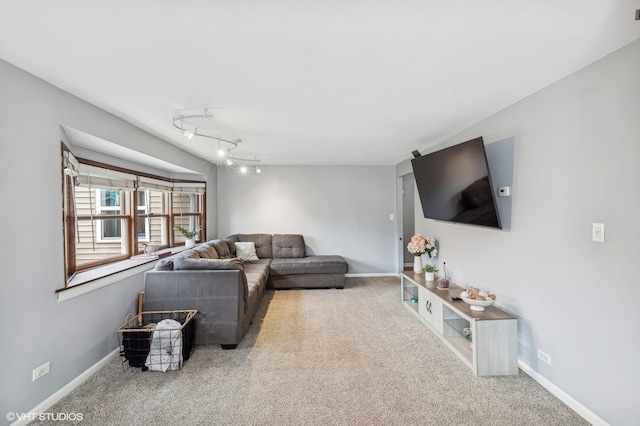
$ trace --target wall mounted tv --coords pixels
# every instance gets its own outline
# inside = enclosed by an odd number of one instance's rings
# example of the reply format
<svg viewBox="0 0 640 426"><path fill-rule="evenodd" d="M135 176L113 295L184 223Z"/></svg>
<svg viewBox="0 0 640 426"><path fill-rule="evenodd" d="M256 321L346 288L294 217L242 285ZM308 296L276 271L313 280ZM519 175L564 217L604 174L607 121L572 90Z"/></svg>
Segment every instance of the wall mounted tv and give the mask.
<svg viewBox="0 0 640 426"><path fill-rule="evenodd" d="M501 228L498 210L482 137L481 137L412 159L412 166L425 218L475 225Z"/></svg>

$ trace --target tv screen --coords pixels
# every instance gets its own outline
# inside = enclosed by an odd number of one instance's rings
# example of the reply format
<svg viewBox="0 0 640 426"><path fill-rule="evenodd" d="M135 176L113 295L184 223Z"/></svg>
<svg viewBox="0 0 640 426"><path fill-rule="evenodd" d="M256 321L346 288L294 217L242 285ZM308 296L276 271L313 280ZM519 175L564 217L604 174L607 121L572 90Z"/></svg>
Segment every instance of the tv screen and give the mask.
<svg viewBox="0 0 640 426"><path fill-rule="evenodd" d="M412 166L425 218L468 224L501 228L495 197L482 137L481 137L412 159Z"/></svg>

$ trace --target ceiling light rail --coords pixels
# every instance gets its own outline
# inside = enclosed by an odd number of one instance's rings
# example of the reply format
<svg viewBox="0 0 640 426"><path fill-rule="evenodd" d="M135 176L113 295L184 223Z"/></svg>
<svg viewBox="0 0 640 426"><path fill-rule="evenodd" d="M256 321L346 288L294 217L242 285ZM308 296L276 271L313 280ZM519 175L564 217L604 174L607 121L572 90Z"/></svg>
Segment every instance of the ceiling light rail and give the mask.
<svg viewBox="0 0 640 426"><path fill-rule="evenodd" d="M173 118L173 126L180 130L186 139L191 140L195 136L204 137L217 140L224 143L229 144L236 148L237 148L242 139L229 140L218 135L210 134L205 130L199 129L195 126L189 124L184 120L203 119L212 119L214 118L213 114L208 113L208 109L205 109L204 114L192 114L186 115L182 114Z"/></svg>
<svg viewBox="0 0 640 426"><path fill-rule="evenodd" d="M237 166L238 171L242 174L246 174L253 170L256 173L261 173L258 159L251 159L233 155L231 151L237 148L242 139L237 139L231 140L212 133L213 131L203 130L194 125L189 123L189 120L205 120L213 119L215 117L205 109L203 114L184 114L176 115L173 119L173 126L182 132L184 137L189 140L196 136L212 139L217 141L217 163L229 166Z"/></svg>
<svg viewBox="0 0 640 426"><path fill-rule="evenodd" d="M224 160L227 166L231 166L236 165L238 170L241 174L246 174L251 171L255 171L255 173L261 173L260 160L256 159L251 159L238 157L230 155L226 155Z"/></svg>

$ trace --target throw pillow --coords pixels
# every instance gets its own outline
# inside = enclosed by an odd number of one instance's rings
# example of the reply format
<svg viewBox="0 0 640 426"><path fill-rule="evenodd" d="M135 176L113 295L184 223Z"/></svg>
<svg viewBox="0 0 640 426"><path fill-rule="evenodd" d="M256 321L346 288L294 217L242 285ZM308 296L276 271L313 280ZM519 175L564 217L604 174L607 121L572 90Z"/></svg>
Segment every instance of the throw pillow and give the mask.
<svg viewBox="0 0 640 426"><path fill-rule="evenodd" d="M236 256L247 261L255 261L259 260L258 256L257 256L254 242L235 242L236 252Z"/></svg>

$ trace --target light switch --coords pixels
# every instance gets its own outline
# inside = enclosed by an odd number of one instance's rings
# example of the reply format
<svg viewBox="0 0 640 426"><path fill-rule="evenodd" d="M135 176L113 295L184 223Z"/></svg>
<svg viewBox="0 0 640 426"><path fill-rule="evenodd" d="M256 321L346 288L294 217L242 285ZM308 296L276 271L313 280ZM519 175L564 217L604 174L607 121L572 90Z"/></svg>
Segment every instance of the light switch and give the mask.
<svg viewBox="0 0 640 426"><path fill-rule="evenodd" d="M396 216L392 213L390 214L389 215L389 219L390 221L394 221L395 217Z"/></svg>
<svg viewBox="0 0 640 426"><path fill-rule="evenodd" d="M604 242L604 223L593 223L592 226L592 241L597 242Z"/></svg>

